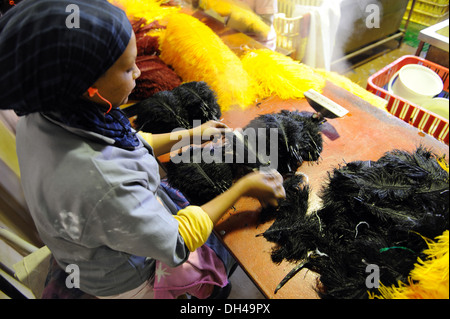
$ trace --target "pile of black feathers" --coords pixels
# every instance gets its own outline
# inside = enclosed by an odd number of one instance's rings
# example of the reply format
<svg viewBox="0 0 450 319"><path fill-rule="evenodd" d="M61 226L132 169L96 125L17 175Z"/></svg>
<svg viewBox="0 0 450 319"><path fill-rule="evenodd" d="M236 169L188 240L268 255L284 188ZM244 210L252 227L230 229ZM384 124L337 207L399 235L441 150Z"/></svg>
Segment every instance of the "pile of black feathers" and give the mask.
<svg viewBox="0 0 450 319"><path fill-rule="evenodd" d="M317 161L323 149L323 141L321 131L322 118L316 113L281 110L281 112L274 114L268 114L262 115L252 120L245 128L245 130L252 129L257 132L257 142L261 139L265 139L266 149L262 150L258 149L258 145L252 146L260 153L270 154L271 150L270 139L270 129L276 129L278 138L277 157L277 169L282 175L294 172L302 165L303 161ZM264 130L257 130L262 128Z"/></svg>
<svg viewBox="0 0 450 319"><path fill-rule="evenodd" d="M185 149L179 156L185 160L179 161L172 160L166 163L167 177L169 184L180 190L193 205L202 205L219 195L229 188L235 180L255 169L271 165L269 159L275 157L278 171L282 174L289 174L295 172L304 161L315 161L319 159L323 143L320 128L324 119L315 113L288 111L284 110L278 113L262 115L252 120L243 130L243 134L233 132L225 135L224 142L219 144L212 143ZM128 117L134 117L133 122L137 130L154 134L170 132L178 128L190 129L195 124L201 124L211 120L218 120L221 116L221 111L214 92L205 82L187 82L170 91L161 91L146 99L123 110ZM271 129L276 131L276 149L271 148ZM213 162L205 161L204 157L205 151L216 158ZM255 136L246 134L252 131L256 132Z"/></svg>
<svg viewBox="0 0 450 319"><path fill-rule="evenodd" d="M244 135L226 134L226 142L220 145L208 144L202 147L192 147L183 151L181 157L190 159L177 163L172 160L166 164L168 183L180 190L193 205L201 205L213 199L229 188L233 182L253 170L268 166L272 163L266 160L276 155L277 169L283 175L293 174L304 161L318 161L322 148L322 137L320 131L320 122L311 113L283 111L277 114L268 114L257 117L244 129ZM276 129L277 135L277 146L276 150L270 149L270 133L266 128ZM256 139L249 138L245 133L249 129L253 129L257 132ZM215 162L205 162L204 157L205 152L209 152L210 157L215 156ZM261 150L259 142L260 138L264 141L265 149ZM257 131L258 127L264 129Z"/></svg>
<svg viewBox="0 0 450 319"><path fill-rule="evenodd" d="M366 281L369 275L367 266L375 265L379 268L380 282L387 286L396 284L400 281L407 283L409 273L413 269L418 257L424 258L423 251L427 246L423 237L433 239L448 229L449 219L449 175L439 164L437 155L420 146L414 153L396 150L387 153L377 161L357 161L345 164L329 173L328 180L321 193L322 207L318 210L307 213L310 188L304 180L304 176L294 176L285 182L287 197L282 201L277 209L269 208L262 212L266 216L276 216L274 223L263 235L267 240L276 244L272 253L272 260L276 263L286 260L298 264L278 286L277 290L304 267L320 274L320 283L316 288L321 298L368 298L368 291L376 292L376 287L368 287Z"/></svg>
<svg viewBox="0 0 450 319"><path fill-rule="evenodd" d="M187 82L170 91L161 91L144 100L123 109L124 113L130 118L134 117L134 126L140 131L157 134L164 133L168 133L177 128L189 129L193 127L195 120L205 123L210 120L218 120L221 116L221 111L220 107L217 103L215 92L204 82Z"/></svg>
<svg viewBox="0 0 450 319"><path fill-rule="evenodd" d="M277 114L268 114L257 117L245 127L243 135L226 134L226 142L218 147L212 145L200 148L191 147L184 156L189 156L190 160L177 163L170 161L167 165L167 177L170 184L181 191L192 204L201 205L211 200L229 188L235 180L254 170L271 165L269 158L276 155L277 169L281 174L293 174L304 160L312 161L318 160L322 149L322 137L320 131L320 121L314 118L312 113L283 111ZM270 133L269 129L276 129L277 135L277 147L274 151L270 146ZM205 163L203 156L204 152L216 153L217 161ZM248 129L257 131L256 139L249 138L245 133ZM266 148L261 150L260 143L261 138L264 142ZM226 158L227 154L232 156Z"/></svg>
<svg viewBox="0 0 450 319"><path fill-rule="evenodd" d="M167 177L168 183L173 187L181 191L191 204L200 206L208 202L222 193L232 186L232 184L236 177L236 171L232 164L226 163L223 160L215 162L207 163L203 160L204 152L208 152L223 159L225 147L192 147L184 151L180 156L187 156L188 160L176 163L172 160L166 163Z"/></svg>

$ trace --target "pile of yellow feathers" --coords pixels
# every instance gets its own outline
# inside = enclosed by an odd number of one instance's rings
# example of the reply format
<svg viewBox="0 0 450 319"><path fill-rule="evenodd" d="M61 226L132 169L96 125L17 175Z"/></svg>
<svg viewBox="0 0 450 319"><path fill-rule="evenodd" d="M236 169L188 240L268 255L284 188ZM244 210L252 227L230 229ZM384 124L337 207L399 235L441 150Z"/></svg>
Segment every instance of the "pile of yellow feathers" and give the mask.
<svg viewBox="0 0 450 319"><path fill-rule="evenodd" d="M248 49L239 57L205 24L193 16L180 12L181 7L165 5L165 0L108 0L113 4L123 9L131 20L145 18L148 23L156 20L166 28L156 31L152 31L152 36L158 36L161 53L160 57L168 65L186 82L193 81L205 81L216 93L218 102L223 112L235 107L244 109L262 99L275 95L283 99L300 99L304 97L303 93L311 89L322 92L327 80L344 87L377 107L384 108L385 104L380 99L349 80L335 73L319 70L315 70L301 63L279 53L266 49ZM239 7L234 0L209 0L207 5L224 10L245 10L245 8ZM253 21L247 21L247 25L256 25L257 16L248 14L244 16Z"/></svg>

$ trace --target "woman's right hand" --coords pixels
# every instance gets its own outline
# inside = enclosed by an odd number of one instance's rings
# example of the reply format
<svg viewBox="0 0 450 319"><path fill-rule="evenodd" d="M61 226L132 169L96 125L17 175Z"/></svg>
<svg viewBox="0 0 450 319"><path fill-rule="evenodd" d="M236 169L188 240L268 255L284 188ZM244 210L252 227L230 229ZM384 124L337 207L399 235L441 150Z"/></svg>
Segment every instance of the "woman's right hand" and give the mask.
<svg viewBox="0 0 450 319"><path fill-rule="evenodd" d="M286 194L283 185L283 177L275 170L264 169L263 171L254 172L245 176L240 179L226 191L210 201L201 206L201 207L210 217L214 224L219 221L223 214L242 196L248 196L258 199L263 206L269 205L278 206L278 199L285 198Z"/></svg>
<svg viewBox="0 0 450 319"><path fill-rule="evenodd" d="M283 186L283 178L279 172L273 169L264 169L264 170L251 173L247 175L240 179L237 183L241 183L243 190L242 196L247 196L255 198L259 200L264 208L267 204L274 206L278 206L278 200L286 197L285 190Z"/></svg>

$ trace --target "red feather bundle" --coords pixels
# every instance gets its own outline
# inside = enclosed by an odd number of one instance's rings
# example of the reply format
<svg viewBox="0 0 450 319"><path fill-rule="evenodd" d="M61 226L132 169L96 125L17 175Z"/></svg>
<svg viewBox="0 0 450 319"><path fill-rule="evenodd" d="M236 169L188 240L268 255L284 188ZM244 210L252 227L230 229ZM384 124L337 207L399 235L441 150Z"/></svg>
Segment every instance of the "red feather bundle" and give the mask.
<svg viewBox="0 0 450 319"><path fill-rule="evenodd" d="M136 86L130 96L131 99L138 100L142 100L147 98L158 92L162 91L171 90L180 85L182 82L179 76L171 69L156 55L151 55L149 56L141 56L137 58L136 63L141 72L141 76L136 81Z"/></svg>
<svg viewBox="0 0 450 319"><path fill-rule="evenodd" d="M155 54L159 55L160 53L159 46L158 37L148 35L147 33L153 30L166 28L164 26L160 25L158 21L154 21L148 24L145 18L141 18L140 20L131 21L132 27L136 37L137 53L138 56L145 55L151 55Z"/></svg>
<svg viewBox="0 0 450 319"><path fill-rule="evenodd" d="M136 86L129 98L135 100L141 100L146 99L158 92L162 91L171 90L182 84L181 78L159 58L160 51L159 46L159 41L158 37L148 35L148 31L164 28L158 21L154 21L148 24L145 18L138 19L140 20L131 21L136 37L137 55L136 64L141 72L141 76L136 81Z"/></svg>

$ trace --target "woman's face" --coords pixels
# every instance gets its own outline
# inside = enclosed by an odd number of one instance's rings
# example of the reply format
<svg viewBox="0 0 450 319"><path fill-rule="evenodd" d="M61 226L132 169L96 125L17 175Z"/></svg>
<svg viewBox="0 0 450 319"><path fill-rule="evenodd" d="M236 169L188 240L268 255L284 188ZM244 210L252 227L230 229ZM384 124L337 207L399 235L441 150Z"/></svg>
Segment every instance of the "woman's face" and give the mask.
<svg viewBox="0 0 450 319"><path fill-rule="evenodd" d="M127 47L120 57L91 87L98 89L100 95L111 103L113 107L117 107L123 104L127 103L129 95L136 85L135 80L139 77L141 73L135 63L137 54L136 39L133 32ZM90 98L86 92L83 96L99 104L106 105L108 104L96 95Z"/></svg>

